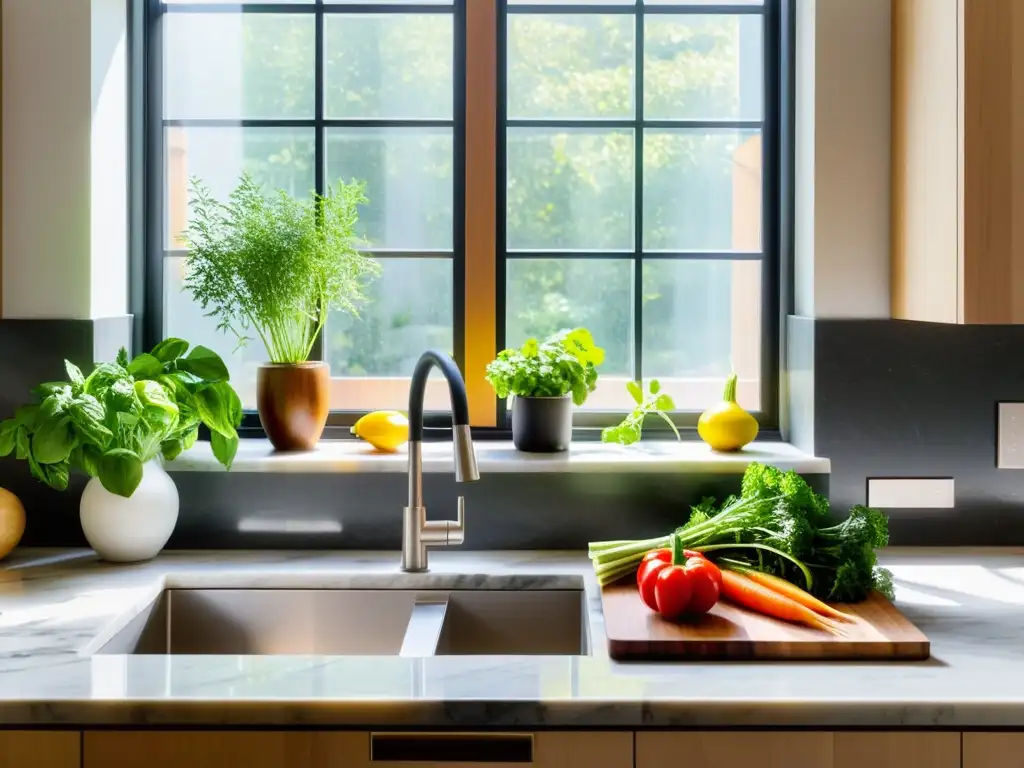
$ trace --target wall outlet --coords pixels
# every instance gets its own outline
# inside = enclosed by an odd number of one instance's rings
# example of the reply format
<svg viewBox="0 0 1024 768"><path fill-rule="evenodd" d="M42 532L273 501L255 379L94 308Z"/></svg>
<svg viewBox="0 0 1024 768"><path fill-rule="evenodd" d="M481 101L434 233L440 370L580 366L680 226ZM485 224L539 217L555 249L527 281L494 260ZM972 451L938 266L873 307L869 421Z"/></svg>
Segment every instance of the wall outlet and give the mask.
<svg viewBox="0 0 1024 768"><path fill-rule="evenodd" d="M1002 402L998 404L997 429L997 468L1004 469L1024 469L1024 403L1012 402Z"/></svg>
<svg viewBox="0 0 1024 768"><path fill-rule="evenodd" d="M883 509L949 509L955 506L954 478L867 478L867 506Z"/></svg>

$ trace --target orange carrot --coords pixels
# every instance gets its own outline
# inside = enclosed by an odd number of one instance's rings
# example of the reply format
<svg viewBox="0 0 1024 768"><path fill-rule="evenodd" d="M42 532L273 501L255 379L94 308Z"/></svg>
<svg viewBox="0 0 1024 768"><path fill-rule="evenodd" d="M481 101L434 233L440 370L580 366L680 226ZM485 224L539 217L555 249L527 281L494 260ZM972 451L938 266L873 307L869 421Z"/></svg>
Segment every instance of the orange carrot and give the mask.
<svg viewBox="0 0 1024 768"><path fill-rule="evenodd" d="M745 569L740 572L757 583L793 600L818 614L842 621L852 623L856 621L855 617L840 611L819 600L794 584L782 578L751 569Z"/></svg>
<svg viewBox="0 0 1024 768"><path fill-rule="evenodd" d="M735 571L723 570L721 594L730 601L765 615L808 626L812 628L826 631L832 634L842 634L833 622L797 602L766 587Z"/></svg>

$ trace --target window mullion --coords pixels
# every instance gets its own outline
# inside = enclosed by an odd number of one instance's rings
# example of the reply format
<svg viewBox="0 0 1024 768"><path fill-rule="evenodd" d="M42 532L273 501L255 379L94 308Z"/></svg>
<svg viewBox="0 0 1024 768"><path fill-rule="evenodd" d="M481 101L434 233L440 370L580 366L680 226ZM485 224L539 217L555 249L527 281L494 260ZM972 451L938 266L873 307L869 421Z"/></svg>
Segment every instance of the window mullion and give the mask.
<svg viewBox="0 0 1024 768"><path fill-rule="evenodd" d="M463 333L464 345L463 368L469 399L471 425L483 427L497 426L496 397L484 378L486 366L496 355L497 321L496 302L497 162L498 65L497 60L498 0L468 0L465 4L465 212L464 285L456 288L464 291Z"/></svg>

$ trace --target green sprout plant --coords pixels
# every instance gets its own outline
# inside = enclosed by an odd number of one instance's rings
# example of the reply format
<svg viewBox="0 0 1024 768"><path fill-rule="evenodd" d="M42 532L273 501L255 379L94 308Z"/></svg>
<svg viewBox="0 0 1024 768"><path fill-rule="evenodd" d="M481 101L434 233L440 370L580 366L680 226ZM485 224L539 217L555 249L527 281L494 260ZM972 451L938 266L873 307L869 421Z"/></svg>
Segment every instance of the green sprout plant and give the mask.
<svg viewBox="0 0 1024 768"><path fill-rule="evenodd" d="M601 435L602 442L632 445L641 439L644 421L648 414L653 414L662 418L672 430L677 440L681 439L678 430L666 412L675 410L675 403L668 394L661 391L660 381L652 379L649 384L648 392L644 393L641 384L637 382L628 382L626 388L636 404L635 408L620 424L603 429Z"/></svg>
<svg viewBox="0 0 1024 768"><path fill-rule="evenodd" d="M182 243L189 249L185 286L203 310L219 320L218 329L234 335L242 347L255 335L263 342L272 363L291 364L306 362L332 308L355 315L366 300L366 284L380 273L379 263L356 249L360 242L356 234L359 206L367 202L362 183L339 184L322 196L314 194L310 201L298 201L283 190L269 196L249 175L244 174L226 202L217 202L200 179L191 179L191 219Z"/></svg>

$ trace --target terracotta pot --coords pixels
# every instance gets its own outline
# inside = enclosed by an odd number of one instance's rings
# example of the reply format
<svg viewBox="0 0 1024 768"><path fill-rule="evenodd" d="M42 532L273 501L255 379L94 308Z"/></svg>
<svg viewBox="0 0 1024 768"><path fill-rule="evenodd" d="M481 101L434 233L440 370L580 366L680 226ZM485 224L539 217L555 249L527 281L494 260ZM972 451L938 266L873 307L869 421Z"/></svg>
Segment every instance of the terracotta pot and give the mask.
<svg viewBox="0 0 1024 768"><path fill-rule="evenodd" d="M257 407L261 423L270 442L278 451L294 451L313 450L322 433L329 413L330 371L328 364L323 362L306 362L295 364L264 364L259 367L257 378Z"/></svg>

